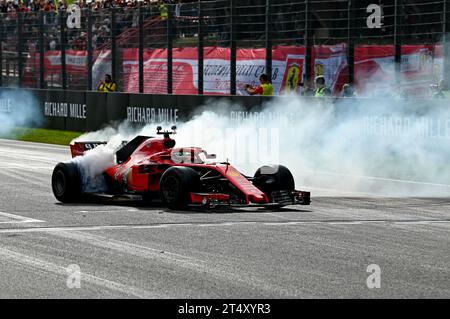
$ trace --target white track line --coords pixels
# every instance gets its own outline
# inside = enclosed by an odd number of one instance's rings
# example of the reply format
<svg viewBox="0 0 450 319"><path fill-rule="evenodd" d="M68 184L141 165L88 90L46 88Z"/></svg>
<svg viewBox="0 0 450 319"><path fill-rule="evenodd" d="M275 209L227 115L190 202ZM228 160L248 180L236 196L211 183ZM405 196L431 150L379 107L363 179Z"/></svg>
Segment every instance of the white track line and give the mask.
<svg viewBox="0 0 450 319"><path fill-rule="evenodd" d="M67 231L65 232L59 232L55 235L68 239L74 240L98 247L113 250L125 254L134 255L143 258L152 259L156 258L163 259L172 263L176 263L191 267L199 267L206 263L206 261L175 253L170 252L164 249L158 249L113 239L91 234L84 232L73 232Z"/></svg>
<svg viewBox="0 0 450 319"><path fill-rule="evenodd" d="M15 262L15 263L33 267L54 274L61 275L61 280L62 282L66 281L67 275L66 267L54 263L39 259L1 247L0 248L0 255L3 260ZM155 298L162 297L142 289L101 278L84 272L81 272L81 286L85 282L98 286L127 295L142 298Z"/></svg>
<svg viewBox="0 0 450 319"><path fill-rule="evenodd" d="M201 260L165 251L163 253L159 250L152 248L120 241L98 236L76 232L70 232L64 230L59 233L54 233L54 235L69 239L83 242L94 246L119 252L124 255L128 254L147 259L158 259L169 263L201 274L201 275L210 274L214 277L229 280L236 283L241 283L248 287L268 292L286 295L293 294L282 287L275 284L270 284L254 275L250 274L244 276L236 274L217 264L209 264ZM15 262L33 266L39 269L67 276L66 269L58 265L41 260L2 248L0 243L0 260L11 260ZM82 273L81 284L85 281L130 295L142 298L161 298L165 296L156 296L147 291L138 288L125 285L87 274Z"/></svg>
<svg viewBox="0 0 450 319"><path fill-rule="evenodd" d="M4 163L0 165L0 169L20 169L31 170L35 170L39 169L46 170L50 171L51 169L52 168L47 165L45 166L43 165L27 164L9 163Z"/></svg>
<svg viewBox="0 0 450 319"><path fill-rule="evenodd" d="M40 220L26 217L14 214L2 212L0 212L0 217L4 217L9 218L14 220L12 221L1 221L0 224L10 224L29 223L44 223L45 221Z"/></svg>
<svg viewBox="0 0 450 319"><path fill-rule="evenodd" d="M22 141L7 139L0 139L0 147L7 146L11 144L20 145L25 147L34 148L44 148L58 150L63 149L67 149L67 146L52 144L34 142Z"/></svg>
<svg viewBox="0 0 450 319"><path fill-rule="evenodd" d="M219 227L242 226L292 226L315 225L362 225L383 224L387 225L392 224L417 225L442 224L450 224L450 220L416 220L412 221L406 220L372 220L374 221L366 220L350 220L348 221L289 221L285 222L281 221L267 222L252 221L212 223L191 223L169 224L141 225L115 225L83 226L63 227L59 226L55 227L36 227L13 229L0 229L0 234L7 233L31 233L44 232L51 233L77 231L93 231L116 230L141 230L163 228L188 227Z"/></svg>
<svg viewBox="0 0 450 319"><path fill-rule="evenodd" d="M48 186L44 185L42 181L37 181L28 177L24 177L20 174L17 174L8 170L4 170L0 172L1 175L4 175L8 177L12 180L20 181L24 184L29 185L34 185L38 187L35 187L36 191L39 187L40 193L44 194L48 194L48 192L44 192L43 190L44 186ZM50 185L50 181L47 184Z"/></svg>

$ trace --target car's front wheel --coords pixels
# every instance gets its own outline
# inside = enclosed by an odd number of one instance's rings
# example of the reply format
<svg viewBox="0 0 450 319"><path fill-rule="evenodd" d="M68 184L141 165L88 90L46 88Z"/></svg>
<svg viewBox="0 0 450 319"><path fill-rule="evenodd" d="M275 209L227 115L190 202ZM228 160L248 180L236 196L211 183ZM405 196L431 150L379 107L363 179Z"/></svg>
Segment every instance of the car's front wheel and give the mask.
<svg viewBox="0 0 450 319"><path fill-rule="evenodd" d="M160 194L162 202L170 209L186 209L191 201L190 198L190 193L197 190L200 181L199 174L194 169L187 167L183 167L172 167L166 170L162 176L160 182Z"/></svg>
<svg viewBox="0 0 450 319"><path fill-rule="evenodd" d="M295 183L294 178L292 174L289 169L284 166L280 165L268 165L262 167L257 170L254 176L254 185L259 189L266 194L271 202L275 199L273 196L274 192L285 191L291 191L295 190Z"/></svg>

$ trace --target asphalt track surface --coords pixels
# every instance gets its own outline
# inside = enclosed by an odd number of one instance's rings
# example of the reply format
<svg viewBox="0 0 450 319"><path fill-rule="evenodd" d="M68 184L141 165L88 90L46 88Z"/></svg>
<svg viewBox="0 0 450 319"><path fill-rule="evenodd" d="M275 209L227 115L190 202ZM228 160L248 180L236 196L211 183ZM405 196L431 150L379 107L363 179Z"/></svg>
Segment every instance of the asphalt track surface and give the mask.
<svg viewBox="0 0 450 319"><path fill-rule="evenodd" d="M332 190L317 192L310 207L294 207L274 212L253 210L213 213L170 211L160 207L138 207L131 205L102 205L92 204L64 205L57 203L52 194L50 180L53 167L57 162L69 159L69 149L64 147L0 140L0 298L433 298L450 298L450 198L392 198L364 196ZM367 266L377 263L381 270L381 288L367 288ZM80 288L69 288L74 268L67 268L76 264L81 273Z"/></svg>

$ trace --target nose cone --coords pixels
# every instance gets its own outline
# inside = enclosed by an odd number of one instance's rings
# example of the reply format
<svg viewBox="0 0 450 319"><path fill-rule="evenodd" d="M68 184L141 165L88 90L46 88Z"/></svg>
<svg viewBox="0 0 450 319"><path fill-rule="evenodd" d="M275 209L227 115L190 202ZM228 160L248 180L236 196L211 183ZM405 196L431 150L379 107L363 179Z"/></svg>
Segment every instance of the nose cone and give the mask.
<svg viewBox="0 0 450 319"><path fill-rule="evenodd" d="M249 197L249 201L253 203L268 203L268 200L265 195L250 195Z"/></svg>

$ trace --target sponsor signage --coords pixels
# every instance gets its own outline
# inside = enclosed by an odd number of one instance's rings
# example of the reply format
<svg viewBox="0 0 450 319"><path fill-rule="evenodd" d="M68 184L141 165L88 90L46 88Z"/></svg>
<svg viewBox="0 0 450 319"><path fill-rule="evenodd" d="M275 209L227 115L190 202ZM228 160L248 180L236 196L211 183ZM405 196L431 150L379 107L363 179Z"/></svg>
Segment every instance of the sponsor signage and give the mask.
<svg viewBox="0 0 450 319"><path fill-rule="evenodd" d="M63 102L50 102L46 101L44 104L44 115L47 117L59 117L66 118L83 119L87 119L87 109L86 104L71 103Z"/></svg>
<svg viewBox="0 0 450 319"><path fill-rule="evenodd" d="M12 100L10 99L0 99L0 113L12 113Z"/></svg>
<svg viewBox="0 0 450 319"><path fill-rule="evenodd" d="M36 101L37 111L47 120L38 124L42 127L74 131L94 131L109 125L117 125L123 122L138 126L161 124L167 126L186 121L206 110L215 110L227 119L232 127L248 123L260 124L265 127L270 127L281 124L289 129L304 116L298 113L278 112L275 107L265 111L262 107L263 103L271 101L271 98L234 96L221 97L201 96L148 95L138 94L89 92L83 93L72 91L46 90L10 89L0 89L0 93L8 92L8 94L29 95ZM411 106L411 114L406 118L394 114L384 114L382 107L378 112L377 108L365 108L361 115L362 134L373 136L415 136L426 139L448 139L450 135L450 121L447 116L433 117L433 114L424 115L423 110L431 108L438 114L447 114L445 105L439 100L424 100L415 107ZM4 97L0 99L0 114L18 113L22 110L14 99ZM239 107L229 109L216 107L223 102L227 105L235 105ZM355 111L360 107L359 100L354 99ZM336 110L345 109L336 106ZM282 97L281 99L290 99L290 97ZM378 105L375 101L371 105ZM294 74L298 71L290 71ZM379 105L383 104L381 99Z"/></svg>
<svg viewBox="0 0 450 319"><path fill-rule="evenodd" d="M174 108L163 108L141 107L136 107L129 106L127 109L127 121L131 123L138 123L149 124L153 123L164 124L176 124L178 119L178 109Z"/></svg>

